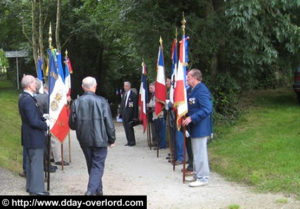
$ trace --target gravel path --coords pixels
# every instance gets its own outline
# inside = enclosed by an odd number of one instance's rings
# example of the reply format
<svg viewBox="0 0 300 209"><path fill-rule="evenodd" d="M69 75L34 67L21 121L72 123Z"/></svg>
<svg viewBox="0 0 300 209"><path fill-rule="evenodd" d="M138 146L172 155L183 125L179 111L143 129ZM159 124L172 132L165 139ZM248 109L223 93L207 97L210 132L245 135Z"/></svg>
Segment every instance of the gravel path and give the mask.
<svg viewBox="0 0 300 209"><path fill-rule="evenodd" d="M146 144L146 136L142 132L142 127L138 125L135 129L137 142L137 146L133 147L125 147L125 135L124 130L121 124L116 123L117 137L116 146L109 150L103 180L105 195L147 195L147 203L149 209L177 209L181 208L198 209L224 209L231 205L239 205L241 209L300 209L300 202L291 197L284 196L283 194L259 193L252 192L249 187L226 181L219 175L212 172L209 184L205 187L191 188L186 184L182 184L182 175L180 171L182 166L176 168L174 172L171 165L165 159L169 150L161 150L159 159L156 156L156 151L150 151ZM80 195L85 193L88 179L85 161L74 132L71 132L72 149L72 162L69 166L65 166L63 171L60 167L54 174L51 174L51 184L50 193L53 195ZM28 195L24 190L25 186L25 179L4 169L0 168L0 195ZM66 152L66 160L68 160L68 152Z"/></svg>

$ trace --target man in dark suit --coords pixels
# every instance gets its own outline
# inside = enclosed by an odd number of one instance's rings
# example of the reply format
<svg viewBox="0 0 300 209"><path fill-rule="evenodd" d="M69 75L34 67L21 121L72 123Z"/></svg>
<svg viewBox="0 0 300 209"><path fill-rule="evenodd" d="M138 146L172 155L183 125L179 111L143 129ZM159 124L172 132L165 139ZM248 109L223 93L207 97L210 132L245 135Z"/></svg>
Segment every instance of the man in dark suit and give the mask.
<svg viewBox="0 0 300 209"><path fill-rule="evenodd" d="M131 87L131 83L129 81L125 81L127 82L124 82L124 94L122 98L120 111L122 116L123 124L125 131L127 142L124 146L135 146L136 143L135 138L133 126L134 126L134 122L138 120L138 98L136 93L132 91Z"/></svg>
<svg viewBox="0 0 300 209"><path fill-rule="evenodd" d="M45 136L45 132L47 129L47 123L43 119L41 112L39 110L36 100L33 95L36 91L36 80L33 76L29 75L25 75L22 79L21 84L24 90L20 95L18 104L21 117L22 121L22 128L21 132L22 144L26 150L26 191L30 193L30 195L49 195L49 193L45 192L44 185L44 166L43 162L44 158Z"/></svg>

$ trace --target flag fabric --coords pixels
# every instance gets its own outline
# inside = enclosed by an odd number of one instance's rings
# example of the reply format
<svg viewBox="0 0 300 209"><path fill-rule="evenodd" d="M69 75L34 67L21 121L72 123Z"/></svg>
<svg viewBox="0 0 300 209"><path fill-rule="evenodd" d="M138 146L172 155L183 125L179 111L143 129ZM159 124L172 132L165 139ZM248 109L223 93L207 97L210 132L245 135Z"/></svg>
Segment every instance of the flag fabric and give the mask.
<svg viewBox="0 0 300 209"><path fill-rule="evenodd" d="M175 81L175 73L177 69L178 58L177 55L177 41L176 37L173 41L172 48L171 58L172 62L171 75L171 82L170 93L169 97L171 103L174 104L174 97Z"/></svg>
<svg viewBox="0 0 300 209"><path fill-rule="evenodd" d="M49 106L50 128L50 133L54 136L61 142L63 142L67 135L69 131L68 118L69 113L66 105L67 103L66 90L64 82L64 75L62 67L61 58L61 54L59 53L56 54L56 50L52 50L48 49L49 61L49 72L48 76L49 84Z"/></svg>
<svg viewBox="0 0 300 209"><path fill-rule="evenodd" d="M140 109L139 120L142 121L143 125L143 131L145 132L147 125L147 110L148 92L147 75L147 71L146 66L143 61L142 66L142 70L141 83L139 93L139 103Z"/></svg>
<svg viewBox="0 0 300 209"><path fill-rule="evenodd" d="M41 84L41 86L39 90L39 93L42 94L44 93L43 80L44 82L43 75L42 66L43 64L42 57L39 57L38 62L37 77Z"/></svg>
<svg viewBox="0 0 300 209"><path fill-rule="evenodd" d="M69 58L67 56L65 59L64 65L65 63L65 84L67 93L67 97L70 96L71 96L71 76L70 74L72 73L72 69Z"/></svg>
<svg viewBox="0 0 300 209"><path fill-rule="evenodd" d="M187 50L188 46L187 39L184 34L180 43L180 50L178 66L175 77L176 85L174 93L174 105L177 111L177 126L178 130L180 129L182 122L182 118L188 111L187 97L186 86L186 69L188 61L188 52Z"/></svg>
<svg viewBox="0 0 300 209"><path fill-rule="evenodd" d="M166 98L166 92L165 77L165 73L163 56L163 52L162 43L159 47L158 57L157 64L157 75L155 85L155 96L156 100L155 107L155 113L157 116L161 115L165 104Z"/></svg>

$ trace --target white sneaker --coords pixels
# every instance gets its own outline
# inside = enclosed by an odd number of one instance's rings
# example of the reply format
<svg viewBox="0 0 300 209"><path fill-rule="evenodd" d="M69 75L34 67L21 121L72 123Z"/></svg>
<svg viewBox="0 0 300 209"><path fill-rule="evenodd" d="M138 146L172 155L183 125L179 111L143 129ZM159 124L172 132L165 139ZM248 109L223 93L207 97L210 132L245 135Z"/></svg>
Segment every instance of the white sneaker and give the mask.
<svg viewBox="0 0 300 209"><path fill-rule="evenodd" d="M197 180L193 177L195 176L186 176L185 179L186 182L192 182Z"/></svg>
<svg viewBox="0 0 300 209"><path fill-rule="evenodd" d="M199 180L199 179L195 181L190 183L189 184L190 187L195 187L204 186L208 184L208 181Z"/></svg>

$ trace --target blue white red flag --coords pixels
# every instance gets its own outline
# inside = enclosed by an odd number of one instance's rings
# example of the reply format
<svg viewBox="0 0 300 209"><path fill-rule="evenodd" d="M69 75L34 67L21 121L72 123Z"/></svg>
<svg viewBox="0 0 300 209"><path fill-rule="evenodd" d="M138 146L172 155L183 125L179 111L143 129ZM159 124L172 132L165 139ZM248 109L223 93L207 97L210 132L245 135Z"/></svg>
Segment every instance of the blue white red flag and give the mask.
<svg viewBox="0 0 300 209"><path fill-rule="evenodd" d="M155 96L156 100L155 109L155 114L159 116L162 112L166 101L166 93L165 76L165 72L163 56L163 51L162 42L159 47L158 57L157 64L157 75L155 85Z"/></svg>
<svg viewBox="0 0 300 209"><path fill-rule="evenodd" d="M177 126L178 130L180 129L182 122L182 117L185 116L188 111L187 97L186 86L186 71L188 60L188 52L187 50L188 46L187 39L184 34L180 43L180 50L178 66L175 76L176 85L174 95L174 105L177 110Z"/></svg>
<svg viewBox="0 0 300 209"><path fill-rule="evenodd" d="M71 96L71 77L72 69L70 61L68 57L66 57L65 60L65 85L67 93L67 97L70 96Z"/></svg>
<svg viewBox="0 0 300 209"><path fill-rule="evenodd" d="M170 93L169 97L171 103L174 104L174 97L175 81L175 73L177 69L178 60L177 51L177 41L176 37L173 41L172 48L171 58L172 62L171 75L171 82Z"/></svg>
<svg viewBox="0 0 300 209"><path fill-rule="evenodd" d="M142 121L143 125L143 129L144 133L147 127L147 110L148 92L147 75L147 71L146 66L143 61L142 66L142 70L141 83L139 93L139 105L140 109L139 120Z"/></svg>
<svg viewBox="0 0 300 209"><path fill-rule="evenodd" d="M64 73L62 68L61 59L61 53L56 54L56 50L52 50L48 49L49 61L49 72L48 76L49 82L49 106L50 128L50 133L54 136L61 142L63 142L67 135L69 131L68 119L69 114L67 106L67 99L66 95L67 95L65 86L64 81Z"/></svg>

